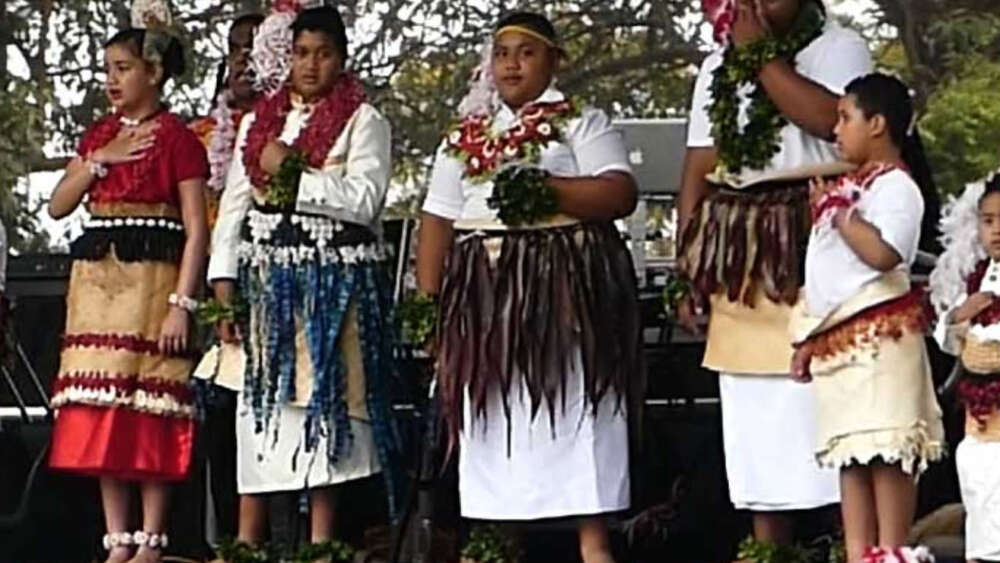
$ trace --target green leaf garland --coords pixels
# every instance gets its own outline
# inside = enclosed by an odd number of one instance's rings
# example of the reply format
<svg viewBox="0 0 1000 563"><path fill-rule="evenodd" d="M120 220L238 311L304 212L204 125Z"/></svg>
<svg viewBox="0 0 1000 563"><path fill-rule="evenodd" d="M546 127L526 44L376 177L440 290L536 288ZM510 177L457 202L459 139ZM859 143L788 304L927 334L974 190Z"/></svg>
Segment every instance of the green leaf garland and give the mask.
<svg viewBox="0 0 1000 563"><path fill-rule="evenodd" d="M781 37L769 37L741 47L731 44L724 53L722 63L713 73L711 91L713 100L709 110L713 134L718 152L720 173L738 174L744 168L755 170L763 169L780 149L780 131L787 124L787 120L771 100L757 78L763 66L775 59L791 59L822 34L826 20L825 10L817 1L811 0L804 4L791 29ZM738 94L741 87L748 84L754 85L747 114L748 121L741 130L739 123L741 100Z"/></svg>

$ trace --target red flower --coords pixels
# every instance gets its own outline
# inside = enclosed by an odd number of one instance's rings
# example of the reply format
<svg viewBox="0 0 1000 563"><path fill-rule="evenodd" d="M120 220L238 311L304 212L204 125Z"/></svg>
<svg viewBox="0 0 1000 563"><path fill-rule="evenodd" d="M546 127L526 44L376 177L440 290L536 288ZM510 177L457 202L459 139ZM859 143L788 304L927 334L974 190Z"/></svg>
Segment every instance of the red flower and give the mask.
<svg viewBox="0 0 1000 563"><path fill-rule="evenodd" d="M728 43L731 28L737 13L735 0L702 0L702 8L706 18L713 26L713 35L717 42L725 44Z"/></svg>
<svg viewBox="0 0 1000 563"><path fill-rule="evenodd" d="M524 145L531 143L546 143L559 137L558 129L551 121L555 118L563 117L576 113L576 107L570 100L554 103L541 103L526 105L519 113L519 123L494 138L490 136L493 118L473 115L466 118L446 136L446 143L453 151L463 154L466 164L465 177L478 177L488 172L496 170L503 161L525 155Z"/></svg>

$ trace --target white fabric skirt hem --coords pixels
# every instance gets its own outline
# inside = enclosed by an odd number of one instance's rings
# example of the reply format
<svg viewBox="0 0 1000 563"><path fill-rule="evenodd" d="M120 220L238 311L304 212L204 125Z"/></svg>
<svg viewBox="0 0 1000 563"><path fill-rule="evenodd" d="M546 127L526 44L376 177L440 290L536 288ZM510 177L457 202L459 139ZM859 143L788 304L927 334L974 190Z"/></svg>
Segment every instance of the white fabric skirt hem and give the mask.
<svg viewBox="0 0 1000 563"><path fill-rule="evenodd" d="M315 449L307 452L304 443L305 409L292 406L279 407L280 423L276 444L271 433L255 434L252 412L241 403L236 422L237 454L237 489L240 494L257 494L319 488L364 478L377 474L381 471L370 422L352 418L350 422L354 440L349 454L334 465L330 465L326 457L328 437L322 437Z"/></svg>
<svg viewBox="0 0 1000 563"><path fill-rule="evenodd" d="M472 416L467 393L464 408L464 429L459 438L459 491L461 511L465 517L489 520L528 520L594 514L625 509L630 503L629 459L627 412L615 409L617 398L611 392L603 398L596 415L584 399L582 370L577 369L566 375L566 408L560 405L552 426L547 406L543 406L533 420L526 391L515 386L510 393L510 435L500 395L496 392L487 399L486 420Z"/></svg>
<svg viewBox="0 0 1000 563"><path fill-rule="evenodd" d="M541 512L529 514L517 513L500 513L496 512L484 513L479 513L475 511L462 511L462 517L475 520L516 521L526 521L546 519L596 516L624 511L630 509L630 503L626 502L618 505L602 507L567 507L562 509L553 507Z"/></svg>
<svg viewBox="0 0 1000 563"><path fill-rule="evenodd" d="M797 383L782 375L723 374L719 376L725 459L731 502L738 509L762 512L773 511L806 510L838 503L840 499L838 471L820 468L815 461L817 412L814 392L811 386Z"/></svg>

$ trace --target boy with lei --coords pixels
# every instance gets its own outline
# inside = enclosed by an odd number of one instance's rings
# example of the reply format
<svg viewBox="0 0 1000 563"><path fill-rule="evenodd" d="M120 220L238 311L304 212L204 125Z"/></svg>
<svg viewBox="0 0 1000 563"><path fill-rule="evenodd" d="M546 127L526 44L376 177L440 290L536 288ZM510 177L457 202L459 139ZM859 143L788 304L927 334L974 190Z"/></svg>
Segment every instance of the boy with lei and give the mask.
<svg viewBox="0 0 1000 563"><path fill-rule="evenodd" d="M491 520L530 520L559 517L578 517L581 556L588 563L612 561L604 514L629 508L628 429L629 399L637 396L644 373L640 358L639 321L634 274L630 256L611 221L632 211L638 195L621 136L603 112L572 101L554 87L554 76L563 55L552 24L541 15L519 12L501 18L479 71L479 80L460 107L461 122L447 134L435 161L423 210L417 257L418 288L430 299L439 301L436 341L439 404L451 452L458 447L459 489L463 517Z"/></svg>
<svg viewBox="0 0 1000 563"><path fill-rule="evenodd" d="M262 493L309 489L311 512L311 541L318 544L330 540L335 513L334 485L382 472L387 479L390 506L394 500L393 461L396 450L386 383L393 373L390 315L391 297L378 223L391 173L389 124L365 99L363 85L343 67L348 55L346 30L338 12L329 6L302 10L291 23L291 72L288 84L258 103L241 125L213 237L209 276L219 301L232 304L236 293L246 305L246 316L238 315L238 332L227 319L218 326L224 341L241 338L247 361L237 425L237 478L241 501L238 541L255 544L265 539L266 501Z"/></svg>
<svg viewBox="0 0 1000 563"><path fill-rule="evenodd" d="M679 321L693 332L701 331L694 320L695 311L711 303L704 366L718 372L726 465L731 501L737 509L753 511L753 536L760 542L786 543L791 540L792 511L822 507L839 501L836 473L818 469L811 459L814 448L815 405L811 390L786 378L792 349L787 332L789 313L802 285L800 269L808 233L808 180L811 174L841 172L845 167L820 167L838 161L832 141L838 97L851 79L872 71L872 61L865 43L858 35L839 26L829 17L821 0L704 0L704 7L722 47L705 60L696 81L690 115L688 141L679 204L679 228L683 235L678 253L680 274L688 281L690 293L678 306Z"/></svg>
<svg viewBox="0 0 1000 563"><path fill-rule="evenodd" d="M1000 562L1000 417L1000 300L996 299L1000 291L1000 174L995 174L986 181L971 184L959 199L953 202L942 218L941 228L946 248L930 278L932 301L940 315L935 335L943 350L957 356L962 373L958 385L958 397L965 409L965 436L958 446L955 456L965 514L965 558L973 563Z"/></svg>
<svg viewBox="0 0 1000 563"><path fill-rule="evenodd" d="M52 402L57 411L49 464L54 469L99 476L107 533L103 538L109 562L157 562L167 544L165 517L170 483L185 479L189 472L194 430L194 401L188 381L192 363L188 355L190 316L198 306L192 297L198 289L207 243L203 190L208 168L204 147L178 117L166 111L160 99L167 80L183 73L184 61L180 43L166 31L171 19L166 6L156 2L134 2L131 28L118 32L105 46L108 97L115 111L90 128L52 196L48 212L57 219L70 214L86 196L91 217L82 234L70 247L74 259L67 298L66 332ZM130 483L138 483L142 501L142 526L134 533L129 521Z"/></svg>
<svg viewBox="0 0 1000 563"><path fill-rule="evenodd" d="M841 99L835 131L841 156L858 168L834 181L817 180L812 187L812 226L806 258L804 295L792 312L790 328L796 350L790 367L794 379L812 383L817 399L817 441L814 454L819 465L839 470L842 514L848 563L877 563L931 561L925 548L904 547L916 511L916 478L944 453L944 432L924 340L929 319L922 288L911 288L910 269L918 250L924 204L922 189L908 171L923 169L922 152L905 150L914 113L907 88L899 79L873 73L852 81Z"/></svg>

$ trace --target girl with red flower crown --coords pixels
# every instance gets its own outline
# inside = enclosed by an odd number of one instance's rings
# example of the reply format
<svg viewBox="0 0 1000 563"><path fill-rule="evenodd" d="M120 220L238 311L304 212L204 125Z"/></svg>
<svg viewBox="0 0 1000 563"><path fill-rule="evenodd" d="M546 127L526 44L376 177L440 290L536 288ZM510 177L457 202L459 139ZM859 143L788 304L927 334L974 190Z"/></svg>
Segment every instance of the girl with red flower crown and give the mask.
<svg viewBox="0 0 1000 563"><path fill-rule="evenodd" d="M369 104L360 80L343 68L348 56L346 29L336 8L308 8L290 17L291 73L274 93L258 102L241 124L213 236L208 276L218 299L224 303L242 302L235 324L223 320L218 328L223 342L242 342L246 362L237 416L237 482L241 503L238 541L256 545L266 538L266 493L309 489L312 542L329 542L335 517L334 486L381 472L388 482L390 511L396 498L391 460L397 450L390 425L387 380L392 374L392 345L387 324L391 303L385 255L378 227L391 172L389 123ZM284 60L253 60L252 65L278 69L286 67Z"/></svg>
<svg viewBox="0 0 1000 563"><path fill-rule="evenodd" d="M208 169L204 147L179 117L166 111L160 99L165 81L183 72L183 56L179 42L161 30L170 22L165 5L136 1L133 7L133 28L118 32L105 46L108 97L115 111L88 130L49 203L49 214L58 219L71 213L86 196L90 217L81 236L71 244L73 263L67 299L66 332L52 401L57 410L50 461L51 468L99 476L107 533L103 539L109 562L156 562L167 544L165 526L168 484L186 478L191 462L195 409L189 379L192 363L189 353L189 329L208 239L203 192ZM129 482L137 482L141 491L143 520L138 532L129 526Z"/></svg>
<svg viewBox="0 0 1000 563"><path fill-rule="evenodd" d="M621 136L603 112L581 105L554 88L554 76L562 56L552 24L543 16L518 11L500 20L472 91L459 108L461 119L446 135L433 167L420 230L417 263L418 286L428 299L439 299L437 337L438 397L451 451L458 449L460 499L463 517L492 520L530 520L558 517L578 517L580 550L585 563L613 561L603 515L629 508L628 419L641 388L639 321L632 261L612 221L631 212L638 194Z"/></svg>

